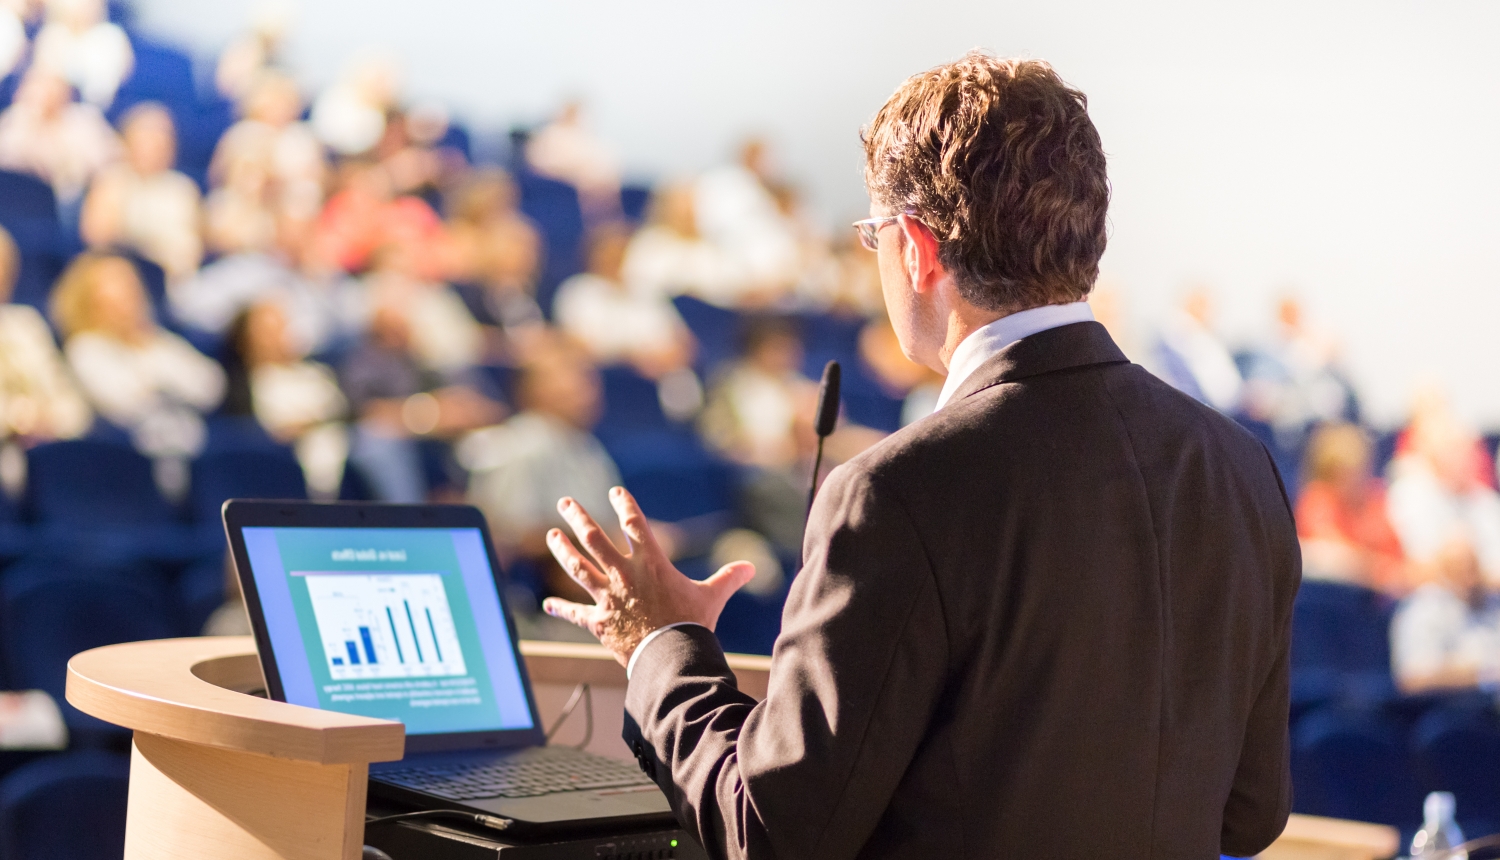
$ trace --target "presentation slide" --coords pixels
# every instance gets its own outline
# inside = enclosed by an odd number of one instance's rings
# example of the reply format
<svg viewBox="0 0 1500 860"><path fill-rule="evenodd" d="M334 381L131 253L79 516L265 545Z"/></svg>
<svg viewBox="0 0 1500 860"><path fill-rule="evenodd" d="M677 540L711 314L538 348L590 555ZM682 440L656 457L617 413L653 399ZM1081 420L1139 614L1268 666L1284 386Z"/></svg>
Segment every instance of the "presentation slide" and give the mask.
<svg viewBox="0 0 1500 860"><path fill-rule="evenodd" d="M404 722L410 733L459 732L531 727L530 713L482 540L476 530L391 529L246 528L246 546L288 702Z"/></svg>

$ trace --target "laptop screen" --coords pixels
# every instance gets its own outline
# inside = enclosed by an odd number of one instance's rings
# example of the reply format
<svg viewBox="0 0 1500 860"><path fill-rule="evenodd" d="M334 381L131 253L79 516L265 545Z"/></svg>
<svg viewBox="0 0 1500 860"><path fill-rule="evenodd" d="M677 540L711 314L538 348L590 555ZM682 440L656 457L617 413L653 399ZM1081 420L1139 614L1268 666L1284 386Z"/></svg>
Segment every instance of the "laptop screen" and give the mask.
<svg viewBox="0 0 1500 860"><path fill-rule="evenodd" d="M286 701L293 704L403 722L409 735L524 729L533 728L531 713L481 533L477 528L335 528L246 526L241 533Z"/></svg>

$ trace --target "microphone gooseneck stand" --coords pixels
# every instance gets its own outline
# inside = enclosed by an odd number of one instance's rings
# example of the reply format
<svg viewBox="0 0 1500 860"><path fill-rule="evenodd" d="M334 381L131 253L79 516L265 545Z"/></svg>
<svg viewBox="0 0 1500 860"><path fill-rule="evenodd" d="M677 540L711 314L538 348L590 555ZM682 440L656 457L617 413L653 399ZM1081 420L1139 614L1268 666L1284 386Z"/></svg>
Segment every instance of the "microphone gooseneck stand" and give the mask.
<svg viewBox="0 0 1500 860"><path fill-rule="evenodd" d="M823 452L824 441L833 431L837 422L840 406L841 367L838 361L832 360L825 365L819 388L815 429L817 437L816 453L809 488L807 510L809 515L818 487L818 480Z"/></svg>

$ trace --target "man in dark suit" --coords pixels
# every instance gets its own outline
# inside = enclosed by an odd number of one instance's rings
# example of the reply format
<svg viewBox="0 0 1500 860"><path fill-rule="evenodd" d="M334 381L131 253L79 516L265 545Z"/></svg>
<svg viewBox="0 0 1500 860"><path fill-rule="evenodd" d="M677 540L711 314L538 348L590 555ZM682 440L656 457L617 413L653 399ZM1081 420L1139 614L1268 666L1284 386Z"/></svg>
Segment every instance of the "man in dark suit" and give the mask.
<svg viewBox="0 0 1500 860"><path fill-rule="evenodd" d="M1082 96L1041 62L999 60L977 53L907 80L864 134L873 217L856 226L879 257L887 307L906 354L948 375L938 410L833 471L816 501L805 540L804 567L789 596L764 702L740 694L711 630L726 599L752 572L732 564L700 584L682 577L662 555L632 498L618 487L610 497L629 543L620 550L571 499L559 506L588 555L555 530L548 539L559 561L596 599L592 607L549 600L548 611L589 628L628 666L626 741L712 856L740 858L1201 858L1258 853L1279 835L1290 809L1287 735L1289 618L1300 575L1299 549L1285 493L1265 448L1234 424L1130 364L1083 302L1097 276L1109 193L1102 149Z"/></svg>

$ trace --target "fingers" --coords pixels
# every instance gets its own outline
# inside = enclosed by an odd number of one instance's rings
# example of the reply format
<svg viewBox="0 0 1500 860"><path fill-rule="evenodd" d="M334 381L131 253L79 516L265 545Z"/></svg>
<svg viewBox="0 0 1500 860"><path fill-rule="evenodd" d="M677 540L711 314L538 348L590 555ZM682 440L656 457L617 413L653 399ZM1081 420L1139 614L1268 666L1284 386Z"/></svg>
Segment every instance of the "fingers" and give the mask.
<svg viewBox="0 0 1500 860"><path fill-rule="evenodd" d="M701 583L700 587L707 589L720 610L734 593L753 579L755 572L755 566L747 561L736 561L725 565Z"/></svg>
<svg viewBox="0 0 1500 860"><path fill-rule="evenodd" d="M609 491L609 499L618 517L623 531L633 546L646 548L652 551L659 551L657 543L647 518L632 495L624 487L616 486Z"/></svg>
<svg viewBox="0 0 1500 860"><path fill-rule="evenodd" d="M625 564L625 557L614 545L603 530L586 510L570 497L565 497L558 501L558 511L571 528L585 550L607 571L622 571Z"/></svg>
<svg viewBox="0 0 1500 860"><path fill-rule="evenodd" d="M565 572L580 585L597 601L608 588L608 578L590 561L582 555L559 529L550 529L546 536L547 545L553 556Z"/></svg>
<svg viewBox="0 0 1500 860"><path fill-rule="evenodd" d="M595 615L598 607L590 607L558 598L547 598L543 604L543 608L546 613L574 624L592 633L596 632Z"/></svg>

